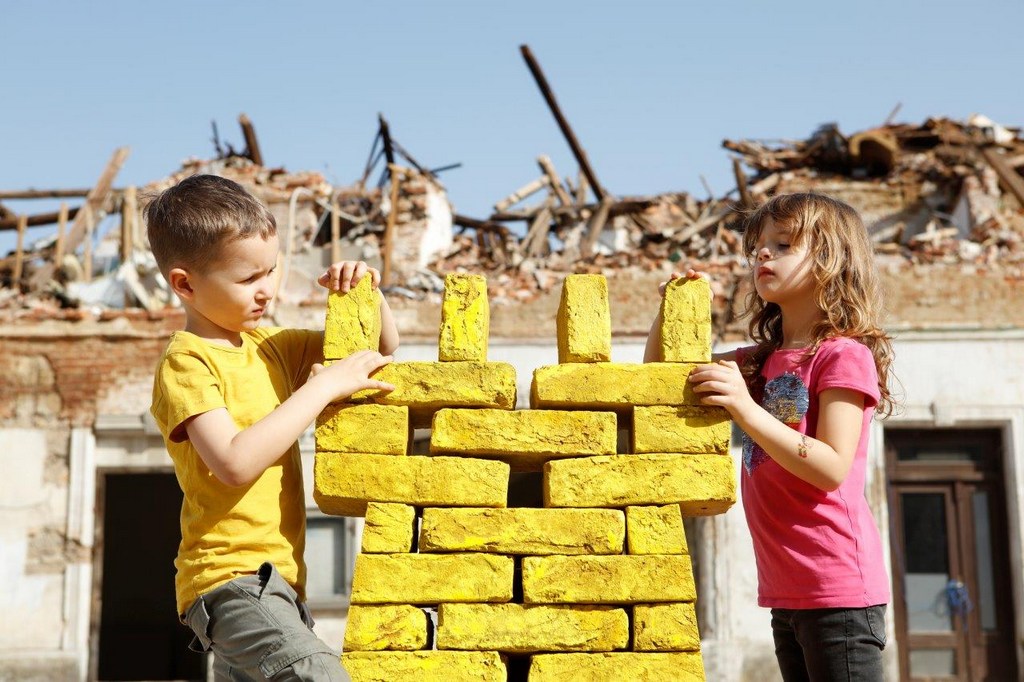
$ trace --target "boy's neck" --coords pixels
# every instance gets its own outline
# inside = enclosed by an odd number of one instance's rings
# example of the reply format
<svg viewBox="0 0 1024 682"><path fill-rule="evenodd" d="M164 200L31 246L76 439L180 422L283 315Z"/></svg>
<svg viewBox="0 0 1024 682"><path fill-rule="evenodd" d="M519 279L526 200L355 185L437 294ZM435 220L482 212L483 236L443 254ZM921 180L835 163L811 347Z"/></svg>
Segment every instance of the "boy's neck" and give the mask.
<svg viewBox="0 0 1024 682"><path fill-rule="evenodd" d="M211 343L239 348L242 344L242 337L240 332L226 329L217 325L185 304L186 318L186 324L183 330Z"/></svg>

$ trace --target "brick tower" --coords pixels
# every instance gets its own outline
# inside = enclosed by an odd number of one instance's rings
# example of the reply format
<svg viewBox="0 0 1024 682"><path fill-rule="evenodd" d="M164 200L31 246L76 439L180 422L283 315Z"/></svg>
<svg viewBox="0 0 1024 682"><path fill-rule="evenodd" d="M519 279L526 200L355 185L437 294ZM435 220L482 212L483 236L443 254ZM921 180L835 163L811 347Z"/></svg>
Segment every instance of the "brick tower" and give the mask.
<svg viewBox="0 0 1024 682"><path fill-rule="evenodd" d="M487 361L489 310L484 277L450 274L446 279L437 362L395 362L375 376L398 387L392 393L364 392L324 410L317 422L314 496L323 513L365 516L361 553L357 556L342 661L354 682L412 680L454 682L496 682L527 677L532 682L595 680L704 680L694 603L697 598L682 517L724 513L735 501L734 468L728 453L730 422L724 409L701 406L685 381L694 364L709 361L711 346L710 294L705 280L676 280L669 285L662 306L662 363L611 363L611 327L606 280L600 275L568 275L556 321L559 364L535 370L529 410L516 410L516 377L512 365ZM367 278L347 294L331 293L325 327L325 357L338 360L357 350L377 347L380 330L379 305ZM410 454L414 427L431 427L429 456Z"/></svg>

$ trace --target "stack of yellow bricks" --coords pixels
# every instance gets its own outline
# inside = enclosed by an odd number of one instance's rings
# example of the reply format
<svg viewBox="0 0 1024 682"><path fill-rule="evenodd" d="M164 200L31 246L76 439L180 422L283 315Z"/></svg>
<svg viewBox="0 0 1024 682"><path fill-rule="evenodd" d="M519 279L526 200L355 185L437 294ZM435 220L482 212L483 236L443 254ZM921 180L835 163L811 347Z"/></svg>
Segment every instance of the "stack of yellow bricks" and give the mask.
<svg viewBox="0 0 1024 682"><path fill-rule="evenodd" d="M557 322L559 364L535 370L529 410L516 410L516 375L511 364L487 361L489 310L484 277L459 274L446 277L437 362L394 362L376 375L398 388L389 394L365 392L325 409L316 426L315 500L326 514L366 516L361 551L356 560L342 662L354 682L413 680L457 682L619 680L704 680L694 603L697 598L682 517L723 513L735 502L734 468L728 453L730 426L725 410L701 406L685 381L694 364L711 359L710 294L703 279L670 283L663 302L662 362L642 364L611 363L611 328L606 279L599 275L572 275L565 279ZM331 294L325 327L325 357L338 360L361 348L377 348L380 330L379 304L367 278L347 294ZM518 506L509 497L510 476L532 480L543 486L543 506ZM410 455L413 428L431 427L429 456Z"/></svg>

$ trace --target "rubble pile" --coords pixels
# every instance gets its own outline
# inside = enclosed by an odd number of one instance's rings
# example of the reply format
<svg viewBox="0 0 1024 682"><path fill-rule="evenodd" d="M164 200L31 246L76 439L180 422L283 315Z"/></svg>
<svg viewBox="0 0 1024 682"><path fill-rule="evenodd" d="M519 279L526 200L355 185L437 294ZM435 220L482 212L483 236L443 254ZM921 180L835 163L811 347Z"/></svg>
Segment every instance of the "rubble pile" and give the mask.
<svg viewBox="0 0 1024 682"><path fill-rule="evenodd" d="M503 242L500 254L479 239L456 238L456 247L432 264L439 272L480 269L483 263L500 273L496 281L516 298L526 298L531 290L551 288L567 272L606 273L611 269L666 270L673 263L701 263L705 269L732 270L746 266L739 234L744 213L775 193L806 191L826 193L847 201L861 212L878 253L890 255L889 263L962 263L1004 268L1019 275L1024 262L1024 181L1018 169L1024 168L1024 141L1019 130L1005 128L977 115L964 123L936 117L919 125L891 124L845 136L833 125L822 126L804 141L725 140L722 146L734 153L737 187L719 198L699 199L685 192L610 201L610 216L599 236L592 229L605 204L562 203L558 196L574 196L571 183L558 190L553 183L537 183L537 189L547 188L546 196L530 208L509 209L509 199L520 200L534 187L528 186L496 205L490 222L525 221L529 226L521 238Z"/></svg>
<svg viewBox="0 0 1024 682"><path fill-rule="evenodd" d="M147 249L140 213L147 197L194 173L216 173L240 182L266 203L277 218L283 257L280 303L320 304L315 278L333 259L365 259L383 270L385 289L405 298L440 300L445 273L462 271L486 274L495 306L531 300L556 287L568 273L616 275L666 272L695 264L726 282L736 281L747 267L740 234L744 214L777 192L816 191L847 201L862 214L881 262L890 269L916 264L938 263L996 270L1010 278L1024 278L1024 136L977 114L964 121L933 117L920 124L892 123L846 135L834 124L823 125L805 140L724 140L723 147L730 152L736 186L721 196L701 198L684 191L637 197L616 197L599 184L582 151L576 179L560 176L547 156L538 157L539 177L496 203L490 216L475 218L455 213L437 173L420 165L391 138L384 118L362 179L349 186L333 186L318 172L291 172L263 165L250 123L242 116L248 148L240 154L231 149L210 160L190 159L170 175L131 192L111 186L126 152L112 160L92 190L0 192L0 198L19 196L85 196L84 204L62 214L64 224L74 218L62 247L63 226L56 237L25 246L0 261L0 307L50 311L87 306L105 308L139 307L152 311L175 305ZM94 249L87 238L105 216L121 216L121 229L110 229ZM3 227L57 220L49 215L20 220L0 205ZM367 182L375 170L381 173L376 186Z"/></svg>

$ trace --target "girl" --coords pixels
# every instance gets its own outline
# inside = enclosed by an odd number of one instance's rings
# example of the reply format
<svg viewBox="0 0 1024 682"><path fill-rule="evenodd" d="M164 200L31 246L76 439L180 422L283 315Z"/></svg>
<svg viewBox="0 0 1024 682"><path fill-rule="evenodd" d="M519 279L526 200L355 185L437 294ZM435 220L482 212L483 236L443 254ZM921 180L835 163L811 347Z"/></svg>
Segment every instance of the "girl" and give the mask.
<svg viewBox="0 0 1024 682"><path fill-rule="evenodd" d="M784 680L881 680L885 606L890 596L879 533L864 495L869 425L876 410L888 416L894 405L886 384L893 355L889 338L879 325L880 297L871 247L864 225L853 208L837 200L813 193L775 196L747 218L743 241L752 266L753 289L746 300L750 334L756 345L718 357L714 363L697 366L689 377L703 404L724 407L743 432L742 500L754 545L758 575L758 604L770 608L776 653ZM644 360L654 359L660 347L657 319Z"/></svg>

